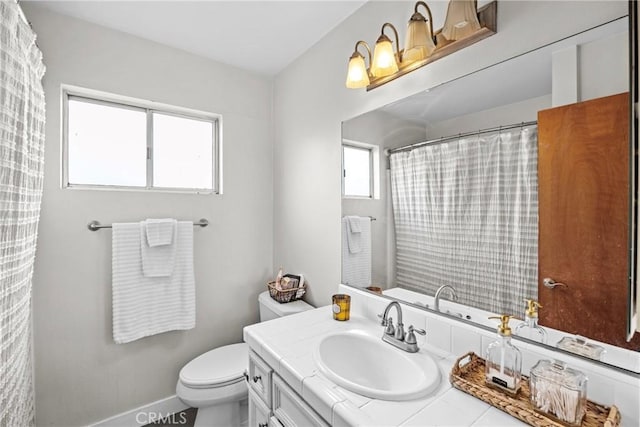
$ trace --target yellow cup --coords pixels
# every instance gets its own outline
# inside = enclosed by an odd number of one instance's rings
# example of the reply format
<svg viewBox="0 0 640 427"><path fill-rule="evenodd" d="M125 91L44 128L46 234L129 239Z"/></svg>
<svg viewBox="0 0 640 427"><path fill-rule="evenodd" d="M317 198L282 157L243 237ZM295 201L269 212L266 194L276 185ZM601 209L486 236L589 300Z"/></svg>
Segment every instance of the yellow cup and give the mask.
<svg viewBox="0 0 640 427"><path fill-rule="evenodd" d="M345 321L349 320L350 316L350 296L345 294L336 294L332 296L332 301L333 319L340 321Z"/></svg>

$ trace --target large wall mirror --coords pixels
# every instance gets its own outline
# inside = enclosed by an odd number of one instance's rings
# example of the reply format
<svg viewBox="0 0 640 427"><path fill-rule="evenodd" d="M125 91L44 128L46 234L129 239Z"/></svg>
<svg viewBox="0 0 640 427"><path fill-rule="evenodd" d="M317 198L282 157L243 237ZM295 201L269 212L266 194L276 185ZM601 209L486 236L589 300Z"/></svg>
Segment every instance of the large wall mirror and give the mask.
<svg viewBox="0 0 640 427"><path fill-rule="evenodd" d="M630 71L629 18L623 17L430 89L343 122L342 282L353 287L380 287L384 295L494 330L489 314L510 314L520 321L526 318L527 299L539 301L539 325L547 332L543 340L523 333L522 338L557 349L561 340L595 349L592 359L640 374L640 334L633 335L637 324L635 273L635 153L629 94L635 90ZM440 289L437 307L434 299Z"/></svg>

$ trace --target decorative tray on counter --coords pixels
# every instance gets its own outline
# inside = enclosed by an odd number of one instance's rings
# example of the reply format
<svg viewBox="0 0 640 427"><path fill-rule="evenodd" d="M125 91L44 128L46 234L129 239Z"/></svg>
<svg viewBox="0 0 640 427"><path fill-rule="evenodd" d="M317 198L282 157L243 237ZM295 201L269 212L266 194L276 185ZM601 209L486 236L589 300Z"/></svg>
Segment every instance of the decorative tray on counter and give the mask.
<svg viewBox="0 0 640 427"><path fill-rule="evenodd" d="M513 397L487 386L485 382L485 360L471 352L462 356L455 362L450 375L450 381L453 386L487 403L532 426L541 427L566 427L566 425L558 420L546 415L536 412L530 402L530 394L528 377L522 375L521 387L517 396ZM616 406L609 407L595 403L591 401L587 401L586 413L582 421L581 427L594 427L598 426L615 427L620 425L620 414ZM467 363L463 362L466 358L470 359Z"/></svg>

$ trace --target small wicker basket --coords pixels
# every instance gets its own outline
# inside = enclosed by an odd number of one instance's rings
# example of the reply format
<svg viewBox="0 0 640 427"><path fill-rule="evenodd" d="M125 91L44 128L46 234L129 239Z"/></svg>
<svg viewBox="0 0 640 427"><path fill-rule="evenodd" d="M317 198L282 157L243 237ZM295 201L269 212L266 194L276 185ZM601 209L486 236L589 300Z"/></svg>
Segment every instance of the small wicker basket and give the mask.
<svg viewBox="0 0 640 427"><path fill-rule="evenodd" d="M306 290L306 283L299 287L283 290L276 288L276 281L269 281L267 285L271 298L280 303L288 303L300 299L305 294Z"/></svg>
<svg viewBox="0 0 640 427"><path fill-rule="evenodd" d="M485 385L485 375L484 370L485 360L471 352L462 356L455 362L450 375L450 381L453 386L521 420L530 425L538 427L565 427L566 424L549 415L536 412L530 402L529 393L528 377L523 376L520 390L515 398ZM620 425L621 416L616 406L610 407L587 401L587 411L580 427L615 427ZM468 359L467 364L462 362Z"/></svg>

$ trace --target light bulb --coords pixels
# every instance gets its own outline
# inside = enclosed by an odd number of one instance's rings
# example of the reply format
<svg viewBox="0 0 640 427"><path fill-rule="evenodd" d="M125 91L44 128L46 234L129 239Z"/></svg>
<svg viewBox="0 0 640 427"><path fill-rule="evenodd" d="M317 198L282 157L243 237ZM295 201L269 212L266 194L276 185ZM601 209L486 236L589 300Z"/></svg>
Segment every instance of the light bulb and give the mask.
<svg viewBox="0 0 640 427"><path fill-rule="evenodd" d="M356 52L355 52L350 59L348 66L346 85L347 88L360 88L368 86L370 82L366 68L365 62L363 56Z"/></svg>
<svg viewBox="0 0 640 427"><path fill-rule="evenodd" d="M376 77L381 77L391 75L398 71L398 66L391 42L386 36L382 35L378 40L375 47L374 52L371 70L372 74Z"/></svg>

